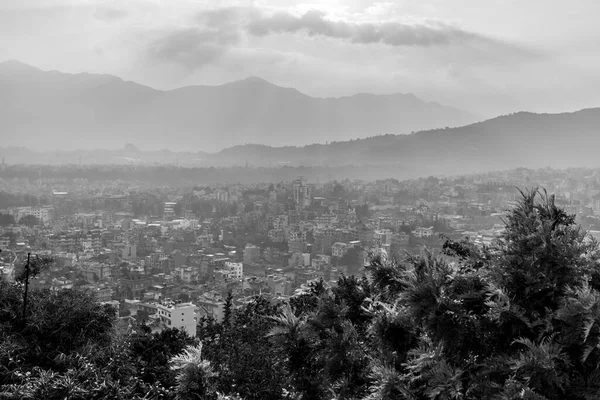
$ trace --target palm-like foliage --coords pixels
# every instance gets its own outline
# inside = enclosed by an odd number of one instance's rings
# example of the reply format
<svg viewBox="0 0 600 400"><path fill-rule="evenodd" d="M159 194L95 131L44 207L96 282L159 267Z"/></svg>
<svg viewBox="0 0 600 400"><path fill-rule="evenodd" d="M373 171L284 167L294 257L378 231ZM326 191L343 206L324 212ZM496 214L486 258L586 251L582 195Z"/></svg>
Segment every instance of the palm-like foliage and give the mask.
<svg viewBox="0 0 600 400"><path fill-rule="evenodd" d="M290 305L285 305L279 315L268 317L276 324L266 336L273 338L276 343L281 346L294 346L302 340L306 325L304 319L295 315L294 311Z"/></svg>
<svg viewBox="0 0 600 400"><path fill-rule="evenodd" d="M372 367L369 377L372 383L369 389L369 394L364 400L400 400L404 399L409 400L417 399L408 388L405 380L401 373L397 369L392 366L381 364L377 364Z"/></svg>
<svg viewBox="0 0 600 400"><path fill-rule="evenodd" d="M214 394L214 384L213 379L216 375L210 363L202 358L202 343L197 344L199 345L187 347L182 354L176 356L171 359L171 367L177 374L176 398L183 400L203 398L207 398Z"/></svg>
<svg viewBox="0 0 600 400"><path fill-rule="evenodd" d="M554 197L535 189L527 193L522 192L522 199L514 210L507 216L505 232L495 249L498 255L492 267L498 281L505 287L510 290L515 302L528 310L527 314L532 317L542 317L558 307L559 300L567 286L575 286L580 283L583 275L591 272L593 264L597 259L595 242L587 240L586 234L575 224L575 216L569 215L563 210L556 206Z"/></svg>
<svg viewBox="0 0 600 400"><path fill-rule="evenodd" d="M569 368L571 364L568 356L561 345L555 341L553 335L540 341L540 343L535 343L528 339L519 339L514 342L525 347L525 351L521 352L518 357L512 361L512 369L516 374L516 376L537 392L545 394L549 398L564 398L565 390L569 383Z"/></svg>
<svg viewBox="0 0 600 400"><path fill-rule="evenodd" d="M371 315L372 319L367 332L372 346L369 352L389 364L399 366L406 361L409 350L415 346L418 338L417 331L409 308L398 303L391 306L385 303L379 302L371 302L365 310Z"/></svg>
<svg viewBox="0 0 600 400"><path fill-rule="evenodd" d="M557 319L564 322L562 340L565 346L569 346L578 345L582 351L580 358L581 363L586 363L592 354L600 350L600 292L592 289L586 281L582 286L575 288L568 288L561 307L556 314Z"/></svg>
<svg viewBox="0 0 600 400"><path fill-rule="evenodd" d="M297 317L291 306L285 305L279 315L268 318L276 324L267 335L277 347L281 349L286 356L288 368L293 377L295 384L296 390L305 395L307 399L316 399L321 397L324 389L316 378L321 371L317 367L314 360L313 344L316 342L317 338L311 330L304 317Z"/></svg>

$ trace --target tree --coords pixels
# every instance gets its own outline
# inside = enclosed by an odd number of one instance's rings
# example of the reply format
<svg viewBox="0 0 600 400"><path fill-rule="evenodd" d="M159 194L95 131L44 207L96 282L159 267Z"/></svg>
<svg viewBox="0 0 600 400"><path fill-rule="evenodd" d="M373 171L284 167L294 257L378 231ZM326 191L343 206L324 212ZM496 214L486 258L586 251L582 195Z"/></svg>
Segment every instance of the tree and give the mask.
<svg viewBox="0 0 600 400"><path fill-rule="evenodd" d="M29 293L26 324L24 326L21 318L23 302L21 284L14 284L0 281L0 334L18 349L19 368L38 366L43 368L56 366L56 357L62 354L70 354L83 349L88 343L100 343L105 344L110 341L110 334L115 317L115 311L112 307L98 304L92 294L75 290L52 291L48 289L33 289ZM12 364L9 359L0 360L0 364L11 370L17 366Z"/></svg>
<svg viewBox="0 0 600 400"><path fill-rule="evenodd" d="M183 353L172 358L171 363L172 367L177 373L176 399L181 400L196 399L200 398L205 399L216 398L216 393L214 390L214 380L213 378L217 376L208 361L202 358L202 343L195 346L188 347Z"/></svg>
<svg viewBox="0 0 600 400"><path fill-rule="evenodd" d="M289 374L279 349L273 346L266 335L275 324L267 317L276 315L278 308L262 297L256 297L250 303L232 311L232 316L229 324L219 323L210 318L204 319L198 329L198 336L204 345L203 352L206 359L210 361L219 375L218 384L218 392L230 395L238 394L246 400L261 399L282 399L282 388L289 388L287 383Z"/></svg>
<svg viewBox="0 0 600 400"><path fill-rule="evenodd" d="M40 224L40 222L35 216L31 215L26 215L19 219L19 224L24 225L31 227L36 226Z"/></svg>
<svg viewBox="0 0 600 400"><path fill-rule="evenodd" d="M231 291L229 291L226 298L224 306L224 315L223 322L224 326L227 326L231 324L232 313L233 303L233 296Z"/></svg>

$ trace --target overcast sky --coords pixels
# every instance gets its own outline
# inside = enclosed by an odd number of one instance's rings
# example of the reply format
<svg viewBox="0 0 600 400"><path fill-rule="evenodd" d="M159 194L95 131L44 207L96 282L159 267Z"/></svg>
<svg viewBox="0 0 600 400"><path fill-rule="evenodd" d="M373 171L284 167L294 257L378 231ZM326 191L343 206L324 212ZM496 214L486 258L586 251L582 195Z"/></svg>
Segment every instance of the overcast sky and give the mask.
<svg viewBox="0 0 600 400"><path fill-rule="evenodd" d="M556 112L600 106L600 23L600 0L400 0L388 1L348 0L320 0L308 3L286 0L240 1L212 0L0 0L0 61L13 58L49 71L108 73L164 90L192 84L218 84L255 75L283 86L291 86L312 96L339 96L362 92L383 93L410 92L422 98L462 108L488 116L520 110Z"/></svg>

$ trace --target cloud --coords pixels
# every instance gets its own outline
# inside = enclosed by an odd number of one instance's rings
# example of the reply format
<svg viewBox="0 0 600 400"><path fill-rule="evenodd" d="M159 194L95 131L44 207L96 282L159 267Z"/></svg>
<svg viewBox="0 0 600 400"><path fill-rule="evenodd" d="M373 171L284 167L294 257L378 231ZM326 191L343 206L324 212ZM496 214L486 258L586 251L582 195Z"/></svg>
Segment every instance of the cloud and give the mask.
<svg viewBox="0 0 600 400"><path fill-rule="evenodd" d="M226 7L203 11L194 15L187 27L164 32L163 36L152 42L147 53L151 61L155 62L179 64L191 70L199 69L218 60L232 48L240 45L247 38L265 38L270 36L299 35L334 39L332 45L337 41L352 45L382 45L390 47L406 47L425 50L434 47L451 58L463 57L477 64L498 64L519 62L528 57L535 57L537 53L511 43L504 42L439 21L411 24L397 21L363 22L336 21L329 19L323 11L310 10L300 15L280 11L269 15L263 10L251 7Z"/></svg>
<svg viewBox="0 0 600 400"><path fill-rule="evenodd" d="M218 60L233 46L240 42L242 33L240 29L238 10L234 8L225 8L214 10L210 10L199 13L194 18L192 26L164 32L161 37L153 41L148 48L147 55L150 61L177 64L181 65L190 70L199 69Z"/></svg>
<svg viewBox="0 0 600 400"><path fill-rule="evenodd" d="M360 23L356 22L336 21L328 20L322 11L311 10L300 16L296 16L286 12L278 12L270 16L263 16L250 22L246 28L249 33L255 36L265 36L275 34L294 34L303 33L311 37L318 36L333 38L359 44L383 44L391 46L421 46L425 47L473 41L488 40L484 36L439 22L427 24L408 24L397 22Z"/></svg>
<svg viewBox="0 0 600 400"><path fill-rule="evenodd" d="M217 28L213 29L187 28L170 32L165 36L153 42L148 49L148 54L151 60L162 62L168 62L180 64L190 69L195 69L213 62L222 56L226 52L230 45L237 43L239 40L239 33L234 31L227 32Z"/></svg>

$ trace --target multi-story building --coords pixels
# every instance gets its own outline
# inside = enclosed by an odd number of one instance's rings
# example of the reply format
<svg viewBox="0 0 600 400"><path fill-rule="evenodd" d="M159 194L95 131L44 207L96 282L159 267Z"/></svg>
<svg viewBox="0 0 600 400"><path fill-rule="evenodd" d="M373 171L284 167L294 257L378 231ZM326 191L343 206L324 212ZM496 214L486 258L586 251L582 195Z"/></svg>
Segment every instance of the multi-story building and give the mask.
<svg viewBox="0 0 600 400"><path fill-rule="evenodd" d="M312 185L307 184L303 178L299 178L294 180L292 186L293 197L294 201L298 206L303 207L309 206L312 200Z"/></svg>
<svg viewBox="0 0 600 400"><path fill-rule="evenodd" d="M196 300L197 308L197 313L198 317L202 317L202 316L214 318L216 321L221 322L224 317L224 309L225 303L223 299L219 296L207 294L201 296Z"/></svg>
<svg viewBox="0 0 600 400"><path fill-rule="evenodd" d="M81 251L80 235L76 233L59 233L61 234L52 235L48 237L48 243L51 249L55 252L62 252L75 253Z"/></svg>
<svg viewBox="0 0 600 400"><path fill-rule="evenodd" d="M85 272L85 276L87 281L92 283L97 281L106 279L110 278L111 274L111 269L109 264L102 263L98 262L93 262L91 263L86 263L82 266Z"/></svg>
<svg viewBox="0 0 600 400"><path fill-rule="evenodd" d="M165 202L164 205L163 215L165 219L173 218L176 214L175 213L175 206L178 204L175 202Z"/></svg>
<svg viewBox="0 0 600 400"><path fill-rule="evenodd" d="M376 230L374 233L373 240L375 245L378 246L390 245L392 241L392 236L393 234L391 230L387 229L383 229L379 230Z"/></svg>
<svg viewBox="0 0 600 400"><path fill-rule="evenodd" d="M273 229L278 230L282 230L288 226L288 216L286 215L282 215L280 216L279 216L273 220Z"/></svg>
<svg viewBox="0 0 600 400"><path fill-rule="evenodd" d="M243 263L231 262L227 261L229 262L225 262L225 268L229 270L230 278L238 280L243 278Z"/></svg>
<svg viewBox="0 0 600 400"><path fill-rule="evenodd" d="M333 244L331 248L333 258L334 257L340 258L342 257L346 254L348 247L347 243L337 242Z"/></svg>
<svg viewBox="0 0 600 400"><path fill-rule="evenodd" d="M316 223L318 227L324 227L331 226L337 223L338 221L337 216L334 214L322 214L324 215L320 215L315 218L315 223Z"/></svg>
<svg viewBox="0 0 600 400"><path fill-rule="evenodd" d="M125 260L131 260L137 258L137 246L134 244L127 244L123 247L122 252L122 258Z"/></svg>
<svg viewBox="0 0 600 400"><path fill-rule="evenodd" d="M430 237L433 235L433 227L417 227L412 233L414 236L419 238Z"/></svg>
<svg viewBox="0 0 600 400"><path fill-rule="evenodd" d="M10 212L13 216L17 223L22 217L31 215L35 217L39 221L45 224L49 223L51 221L54 211L54 206L40 206L38 207L20 207L9 209Z"/></svg>
<svg viewBox="0 0 600 400"><path fill-rule="evenodd" d="M196 306L191 303L165 303L157 305L157 311L160 319L168 328L176 328L184 331L192 337L196 337Z"/></svg>

